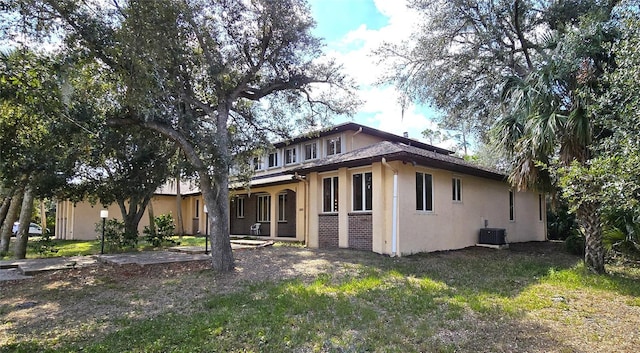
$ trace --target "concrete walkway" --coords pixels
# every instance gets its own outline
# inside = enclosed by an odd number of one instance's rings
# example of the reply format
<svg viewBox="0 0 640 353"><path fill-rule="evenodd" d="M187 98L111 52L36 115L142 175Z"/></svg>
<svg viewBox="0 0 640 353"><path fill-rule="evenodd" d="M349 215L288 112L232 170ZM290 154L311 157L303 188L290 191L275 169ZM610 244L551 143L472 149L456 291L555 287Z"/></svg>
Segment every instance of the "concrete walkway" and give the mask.
<svg viewBox="0 0 640 353"><path fill-rule="evenodd" d="M95 266L100 262L118 265L135 264L142 266L204 260L210 259L211 254L205 254L205 248L196 246L188 247L177 246L163 251L149 251L126 253L82 256L64 257L59 257L39 259L9 260L0 261L0 281L26 279L43 272ZM246 240L239 241L233 240L232 245L232 250L239 250L270 246L274 242Z"/></svg>

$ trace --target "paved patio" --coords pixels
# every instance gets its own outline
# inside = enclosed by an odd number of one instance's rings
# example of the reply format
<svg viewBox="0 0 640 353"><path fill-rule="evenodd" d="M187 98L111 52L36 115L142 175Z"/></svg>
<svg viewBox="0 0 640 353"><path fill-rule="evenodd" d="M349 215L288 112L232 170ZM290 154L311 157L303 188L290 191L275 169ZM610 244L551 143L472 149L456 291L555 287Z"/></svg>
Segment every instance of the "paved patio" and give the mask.
<svg viewBox="0 0 640 353"><path fill-rule="evenodd" d="M0 281L27 279L42 272L62 270L92 266L96 266L100 262L118 265L136 264L141 266L182 262L206 260L210 258L211 254L205 254L205 248L197 246L180 246L160 251L149 251L126 253L82 256L64 257L59 257L39 259L7 260L0 261ZM232 240L232 250L252 249L272 245L272 241L246 240Z"/></svg>

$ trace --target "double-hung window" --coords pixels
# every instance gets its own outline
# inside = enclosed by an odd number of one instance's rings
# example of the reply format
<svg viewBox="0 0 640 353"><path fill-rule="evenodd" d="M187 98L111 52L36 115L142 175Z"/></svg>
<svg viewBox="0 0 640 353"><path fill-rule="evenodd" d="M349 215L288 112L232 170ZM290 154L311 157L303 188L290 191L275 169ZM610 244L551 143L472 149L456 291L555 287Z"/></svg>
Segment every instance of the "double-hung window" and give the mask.
<svg viewBox="0 0 640 353"><path fill-rule="evenodd" d="M236 218L244 218L245 216L245 202L244 204L245 198L243 197L237 197L236 200Z"/></svg>
<svg viewBox="0 0 640 353"><path fill-rule="evenodd" d="M278 154L277 152L273 152L269 154L268 159L268 166L269 168L278 166Z"/></svg>
<svg viewBox="0 0 640 353"><path fill-rule="evenodd" d="M263 168L262 162L262 158L256 157L253 160L254 171L255 170L262 170Z"/></svg>
<svg viewBox="0 0 640 353"><path fill-rule="evenodd" d="M270 222L271 204L271 195L258 195L257 200L257 222Z"/></svg>
<svg viewBox="0 0 640 353"><path fill-rule="evenodd" d="M363 173L353 174L353 211L372 211L372 173L370 172Z"/></svg>
<svg viewBox="0 0 640 353"><path fill-rule="evenodd" d="M433 212L433 178L431 174L416 172L416 211L426 211Z"/></svg>
<svg viewBox="0 0 640 353"><path fill-rule="evenodd" d="M338 212L338 177L323 178L323 211L328 213L333 212Z"/></svg>
<svg viewBox="0 0 640 353"><path fill-rule="evenodd" d="M317 157L317 144L316 142L312 142L304 145L305 153L305 160L309 160L316 159Z"/></svg>
<svg viewBox="0 0 640 353"><path fill-rule="evenodd" d="M285 149L285 164L291 164L296 163L297 159L296 158L296 148L294 147L290 148Z"/></svg>
<svg viewBox="0 0 640 353"><path fill-rule="evenodd" d="M278 222L285 222L287 221L286 216L286 212L287 194L283 193L278 195Z"/></svg>
<svg viewBox="0 0 640 353"><path fill-rule="evenodd" d="M337 154L341 153L341 141L340 137L336 137L326 140L326 155L328 156Z"/></svg>

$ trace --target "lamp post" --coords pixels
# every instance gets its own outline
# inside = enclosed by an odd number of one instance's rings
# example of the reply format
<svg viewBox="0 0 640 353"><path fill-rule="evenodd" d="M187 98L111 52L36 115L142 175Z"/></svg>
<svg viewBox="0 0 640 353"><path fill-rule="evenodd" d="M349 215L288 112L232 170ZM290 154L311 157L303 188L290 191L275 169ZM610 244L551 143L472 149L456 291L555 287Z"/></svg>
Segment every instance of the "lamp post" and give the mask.
<svg viewBox="0 0 640 353"><path fill-rule="evenodd" d="M104 254L104 248L105 228L105 222L108 217L108 210L105 209L100 211L100 216L102 219L102 228L101 247L101 254Z"/></svg>
<svg viewBox="0 0 640 353"><path fill-rule="evenodd" d="M209 253L208 248L208 236L209 238L208 229L208 210L206 205L204 205L203 208L203 210L205 214L205 254L207 254Z"/></svg>

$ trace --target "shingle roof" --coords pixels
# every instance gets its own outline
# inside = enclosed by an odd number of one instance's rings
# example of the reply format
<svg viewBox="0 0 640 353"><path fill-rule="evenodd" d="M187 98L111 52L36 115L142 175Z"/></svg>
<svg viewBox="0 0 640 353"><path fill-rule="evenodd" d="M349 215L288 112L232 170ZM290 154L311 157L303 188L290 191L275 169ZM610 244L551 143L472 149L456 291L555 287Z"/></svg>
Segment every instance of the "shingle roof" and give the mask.
<svg viewBox="0 0 640 353"><path fill-rule="evenodd" d="M385 140L399 142L407 145L414 146L424 149L431 150L445 154L453 154L454 152L446 149L424 143L410 138L397 135L353 122L346 122L341 124L335 125L328 128L301 135L294 137L290 140L277 142L273 144L277 149L288 145L302 142L334 134L345 131L360 131L366 134L379 137Z"/></svg>
<svg viewBox="0 0 640 353"><path fill-rule="evenodd" d="M505 180L506 176L498 171L480 166L466 161L460 158L412 146L398 142L384 141L372 145L348 152L305 163L292 171L302 175L316 171L323 171L334 170L340 167L352 167L365 165L381 161L383 157L388 161L400 160L405 162L458 172L477 176L497 180Z"/></svg>

